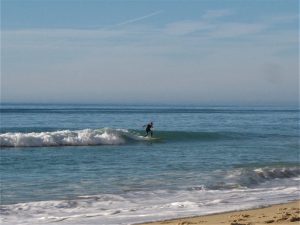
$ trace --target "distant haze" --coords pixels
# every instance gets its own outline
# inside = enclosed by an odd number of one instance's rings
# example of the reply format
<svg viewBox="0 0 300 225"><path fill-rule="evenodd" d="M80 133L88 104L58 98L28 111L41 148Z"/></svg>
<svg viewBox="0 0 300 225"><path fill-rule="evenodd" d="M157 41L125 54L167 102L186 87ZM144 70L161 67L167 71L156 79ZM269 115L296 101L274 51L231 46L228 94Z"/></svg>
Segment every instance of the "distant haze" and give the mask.
<svg viewBox="0 0 300 225"><path fill-rule="evenodd" d="M1 14L2 25L1 36L1 102L67 103L184 104L207 104L278 105L297 105L299 101L299 60L298 51L299 41L298 30L299 12L298 1L290 0L266 1L192 1L188 2L176 1L52 1L15 1L2 1Z"/></svg>

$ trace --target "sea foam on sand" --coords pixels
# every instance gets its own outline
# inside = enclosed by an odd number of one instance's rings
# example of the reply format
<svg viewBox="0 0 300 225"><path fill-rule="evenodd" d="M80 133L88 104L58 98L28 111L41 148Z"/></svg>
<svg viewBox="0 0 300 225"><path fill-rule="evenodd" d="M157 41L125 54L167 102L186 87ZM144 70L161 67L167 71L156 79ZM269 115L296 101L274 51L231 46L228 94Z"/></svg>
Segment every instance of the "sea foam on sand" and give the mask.
<svg viewBox="0 0 300 225"><path fill-rule="evenodd" d="M216 214L212 215L186 218L172 220L159 222L147 223L142 225L162 225L166 224L171 225L230 225L252 225L279 224L283 225L292 224L299 224L300 218L300 201L295 201L290 203L274 205L268 207L249 210L231 212L227 213Z"/></svg>

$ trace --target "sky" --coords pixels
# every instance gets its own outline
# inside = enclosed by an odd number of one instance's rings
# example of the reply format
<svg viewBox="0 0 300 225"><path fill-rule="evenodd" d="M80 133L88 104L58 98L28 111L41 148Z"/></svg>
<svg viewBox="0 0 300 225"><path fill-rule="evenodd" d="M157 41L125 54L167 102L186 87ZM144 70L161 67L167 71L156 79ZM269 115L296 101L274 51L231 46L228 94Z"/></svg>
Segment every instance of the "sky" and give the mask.
<svg viewBox="0 0 300 225"><path fill-rule="evenodd" d="M192 0L188 1L164 0L117 1L89 0L1 0L1 103L83 103L128 104L188 104L211 105L299 105L299 0Z"/></svg>

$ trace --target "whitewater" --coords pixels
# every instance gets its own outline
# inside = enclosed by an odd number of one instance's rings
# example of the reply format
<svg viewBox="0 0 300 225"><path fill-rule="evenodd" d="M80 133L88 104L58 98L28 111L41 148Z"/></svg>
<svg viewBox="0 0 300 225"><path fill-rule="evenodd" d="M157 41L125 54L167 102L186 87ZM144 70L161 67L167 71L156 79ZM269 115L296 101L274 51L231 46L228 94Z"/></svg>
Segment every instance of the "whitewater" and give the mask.
<svg viewBox="0 0 300 225"><path fill-rule="evenodd" d="M83 146L94 145L123 144L127 141L139 141L145 140L142 136L131 134L128 130L122 129L112 129L106 128L104 129L94 130L90 129L78 130L73 131L69 130L56 131L52 132L46 132L16 133L8 133L0 134L0 146L5 147L32 147L55 146Z"/></svg>
<svg viewBox="0 0 300 225"><path fill-rule="evenodd" d="M178 190L174 190L132 191L128 193L118 194L106 194L79 196L72 199L30 202L7 205L1 205L2 224L78 224L129 224L148 221L186 216L204 215L214 213L223 212L225 207L227 211L253 208L290 201L299 198L299 193L300 167L292 167L290 168L257 168L253 170L242 170L228 171L221 186L216 185L211 187L199 186L188 189Z"/></svg>
<svg viewBox="0 0 300 225"><path fill-rule="evenodd" d="M0 134L1 158L0 170L1 174L1 224L128 224L187 216L202 215L226 211L254 208L299 199L300 188L299 143L299 109L282 107L248 107L140 106L68 105L28 105L8 104L1 106L1 130ZM144 137L143 125L150 121L154 121L154 140Z"/></svg>
<svg viewBox="0 0 300 225"><path fill-rule="evenodd" d="M210 132L166 131L161 131L155 132L156 138L150 138L150 136L146 136L144 131L136 130L105 128L100 129L67 130L59 130L50 132L31 132L27 133L23 132L9 132L0 134L0 147L36 147L59 146L78 146L101 145L115 145L130 144L142 142L176 142L201 140L204 141L214 141L223 139L234 140L242 138L246 136L249 138L255 138L255 134L245 133L243 134L231 132Z"/></svg>

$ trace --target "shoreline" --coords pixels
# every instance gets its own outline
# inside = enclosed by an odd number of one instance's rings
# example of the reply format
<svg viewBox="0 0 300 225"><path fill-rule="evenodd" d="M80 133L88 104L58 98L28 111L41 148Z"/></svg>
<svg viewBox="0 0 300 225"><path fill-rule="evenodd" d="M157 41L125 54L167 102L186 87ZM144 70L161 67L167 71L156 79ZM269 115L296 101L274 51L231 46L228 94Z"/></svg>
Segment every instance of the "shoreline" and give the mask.
<svg viewBox="0 0 300 225"><path fill-rule="evenodd" d="M277 224L296 224L300 224L300 199L285 203L281 203L263 207L250 209L218 213L208 215L196 216L165 220L142 223L138 223L134 225L254 225Z"/></svg>

